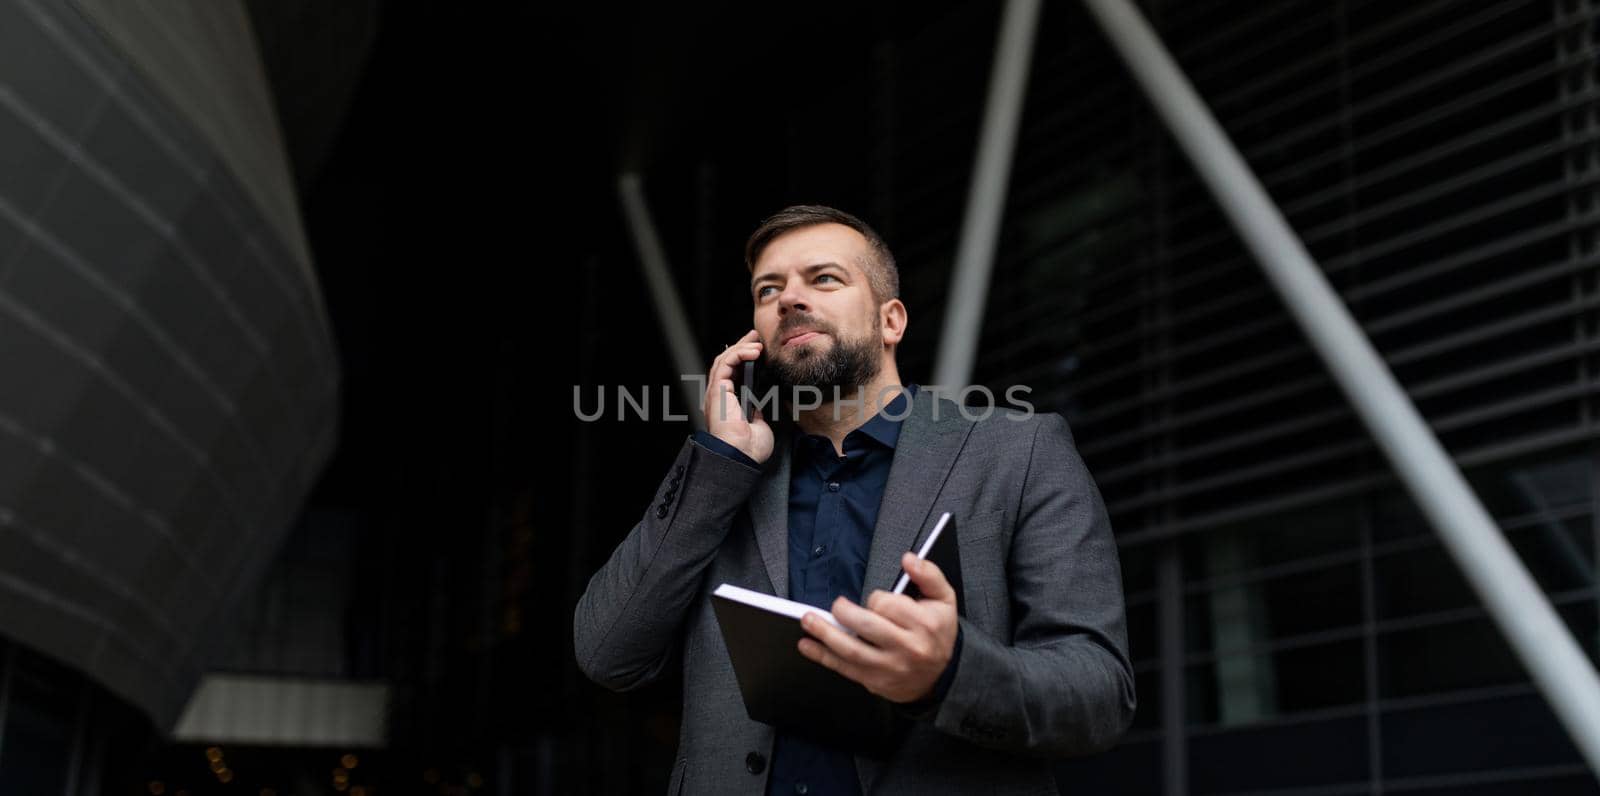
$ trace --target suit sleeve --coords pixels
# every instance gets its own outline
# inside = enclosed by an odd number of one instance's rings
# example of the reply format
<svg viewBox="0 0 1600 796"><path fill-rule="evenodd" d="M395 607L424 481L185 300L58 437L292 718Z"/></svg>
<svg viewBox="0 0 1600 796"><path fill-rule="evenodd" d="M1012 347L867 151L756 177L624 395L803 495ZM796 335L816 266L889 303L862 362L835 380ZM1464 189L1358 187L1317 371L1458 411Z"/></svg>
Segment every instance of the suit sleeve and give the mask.
<svg viewBox="0 0 1600 796"><path fill-rule="evenodd" d="M762 471L704 448L692 439L686 440L643 518L636 524L589 583L577 605L574 617L574 648L578 666L592 681L619 692L646 685L659 676L672 656L683 621L700 592L705 569L714 558L737 513L756 486Z"/></svg>
<svg viewBox="0 0 1600 796"><path fill-rule="evenodd" d="M1076 449L1065 421L1058 415L1041 415L1028 461L1007 570L1014 631L1009 645L962 620L963 647L953 683L934 718L935 727L986 748L1047 757L1067 757L1088 754L1110 748L1131 723L1136 705L1132 667L1128 655L1119 559L1103 502Z"/></svg>

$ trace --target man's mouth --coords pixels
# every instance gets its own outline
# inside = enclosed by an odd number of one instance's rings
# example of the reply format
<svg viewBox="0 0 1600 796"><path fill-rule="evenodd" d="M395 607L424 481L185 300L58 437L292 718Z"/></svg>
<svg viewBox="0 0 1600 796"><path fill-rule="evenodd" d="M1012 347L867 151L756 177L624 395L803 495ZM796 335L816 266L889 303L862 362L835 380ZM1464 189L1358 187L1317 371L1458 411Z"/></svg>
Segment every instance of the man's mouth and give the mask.
<svg viewBox="0 0 1600 796"><path fill-rule="evenodd" d="M806 343L808 341L821 335L823 333L812 330L803 330L795 333L784 339L782 347L786 348Z"/></svg>

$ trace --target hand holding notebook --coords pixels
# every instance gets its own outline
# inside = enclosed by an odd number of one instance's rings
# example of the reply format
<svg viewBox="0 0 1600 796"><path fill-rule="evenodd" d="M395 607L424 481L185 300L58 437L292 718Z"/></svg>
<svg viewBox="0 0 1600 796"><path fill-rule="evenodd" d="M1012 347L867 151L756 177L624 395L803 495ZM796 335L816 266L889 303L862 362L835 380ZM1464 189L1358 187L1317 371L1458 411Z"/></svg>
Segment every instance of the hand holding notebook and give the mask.
<svg viewBox="0 0 1600 796"><path fill-rule="evenodd" d="M713 605L750 718L869 755L887 754L901 733L903 719L895 712L893 704L853 681L801 655L799 641L810 637L796 620L813 613L837 630L852 634L830 612L805 604L723 583L713 594ZM937 564L960 599L960 569L955 522L947 511L916 549L919 556ZM893 586L894 592L917 598L921 593L904 573Z"/></svg>

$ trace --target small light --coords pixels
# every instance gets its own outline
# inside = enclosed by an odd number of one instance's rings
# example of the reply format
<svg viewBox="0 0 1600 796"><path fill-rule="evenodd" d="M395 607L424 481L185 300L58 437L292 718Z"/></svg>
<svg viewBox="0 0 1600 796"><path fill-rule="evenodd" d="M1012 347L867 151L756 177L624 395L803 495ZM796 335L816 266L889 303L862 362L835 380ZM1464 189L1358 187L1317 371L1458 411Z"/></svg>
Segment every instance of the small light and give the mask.
<svg viewBox="0 0 1600 796"><path fill-rule="evenodd" d="M160 796L165 793L165 787L163 782L159 781L150 781L147 788L149 793L153 796Z"/></svg>
<svg viewBox="0 0 1600 796"><path fill-rule="evenodd" d="M209 763L211 770L215 773L217 773L228 768L225 762L221 760L214 760Z"/></svg>
<svg viewBox="0 0 1600 796"><path fill-rule="evenodd" d="M333 786L335 790L343 792L348 788L348 783L340 781L342 782L335 782Z"/></svg>
<svg viewBox="0 0 1600 796"><path fill-rule="evenodd" d="M469 786L474 789L483 787L484 782L483 777L476 772L471 772L466 776L466 781Z"/></svg>
<svg viewBox="0 0 1600 796"><path fill-rule="evenodd" d="M344 768L340 767L333 769L332 775L335 780L348 779L349 772Z"/></svg>
<svg viewBox="0 0 1600 796"><path fill-rule="evenodd" d="M224 768L216 773L219 781L225 784L231 782L234 776L232 770Z"/></svg>
<svg viewBox="0 0 1600 796"><path fill-rule="evenodd" d="M347 769L353 769L357 767L359 763L359 758L353 754L346 754L341 757L340 761L342 766Z"/></svg>
<svg viewBox="0 0 1600 796"><path fill-rule="evenodd" d="M366 788L363 786L355 786L350 789L351 796L366 796L367 792Z"/></svg>
<svg viewBox="0 0 1600 796"><path fill-rule="evenodd" d="M208 760L214 762L221 760L223 757L223 751L218 747L210 747L205 751L205 755Z"/></svg>

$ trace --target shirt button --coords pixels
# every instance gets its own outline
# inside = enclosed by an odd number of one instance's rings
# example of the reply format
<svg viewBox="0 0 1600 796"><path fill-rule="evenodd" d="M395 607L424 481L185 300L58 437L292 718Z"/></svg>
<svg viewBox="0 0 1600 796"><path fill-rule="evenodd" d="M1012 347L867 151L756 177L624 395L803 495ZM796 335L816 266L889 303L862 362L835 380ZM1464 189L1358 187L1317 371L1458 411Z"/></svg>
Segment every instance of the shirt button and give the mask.
<svg viewBox="0 0 1600 796"><path fill-rule="evenodd" d="M813 555L819 557L826 552L826 548L819 545L812 551Z"/></svg>
<svg viewBox="0 0 1600 796"><path fill-rule="evenodd" d="M803 796L808 793L809 789L807 783L803 782L797 782L794 786L795 793Z"/></svg>
<svg viewBox="0 0 1600 796"><path fill-rule="evenodd" d="M828 487L829 491L834 492L838 492L840 488L840 483L835 481L836 482L829 482Z"/></svg>
<svg viewBox="0 0 1600 796"><path fill-rule="evenodd" d="M764 756L756 752L749 752L745 759L746 768L749 773L758 775L764 771L766 767L766 760Z"/></svg>

